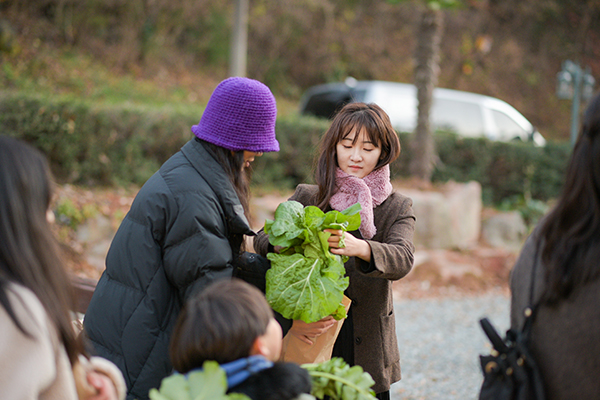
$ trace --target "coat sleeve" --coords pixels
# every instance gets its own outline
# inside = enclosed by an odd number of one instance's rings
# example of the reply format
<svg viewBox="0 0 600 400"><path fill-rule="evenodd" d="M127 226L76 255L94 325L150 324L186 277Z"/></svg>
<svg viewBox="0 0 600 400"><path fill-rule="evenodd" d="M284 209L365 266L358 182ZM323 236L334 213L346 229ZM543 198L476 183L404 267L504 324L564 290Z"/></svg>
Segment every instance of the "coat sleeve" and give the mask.
<svg viewBox="0 0 600 400"><path fill-rule="evenodd" d="M262 256L266 256L270 250L269 248L270 244L269 242L268 235L264 232L264 228L261 228L257 233L253 240L253 246L256 253Z"/></svg>
<svg viewBox="0 0 600 400"><path fill-rule="evenodd" d="M0 307L0 358L5 361L0 369L0 386L3 399L14 399L33 400L41 398L52 398L68 400L75 400L77 396L70 363L65 349L58 336L58 332L46 313L45 309L33 293L25 289L18 289L18 293L11 290L7 292L10 303L19 321L30 337L18 329L3 307Z"/></svg>
<svg viewBox="0 0 600 400"><path fill-rule="evenodd" d="M525 242L517 260L510 273L509 280L511 293L510 318L512 328L522 329L524 321L524 310L531 306L530 301L531 280L532 270L535 263L536 249L540 245L539 230L540 223L538 226ZM543 290L544 284L544 277L545 271L540 260L541 255L538 255L538 266L536 267L535 276L536 281L534 289L536 295L533 301L537 301Z"/></svg>
<svg viewBox="0 0 600 400"><path fill-rule="evenodd" d="M191 294L204 288L217 280L231 277L233 256L231 246L228 239L228 233L222 208L215 196L208 188L206 191L196 191L177 196L177 206L176 211L167 216L168 223L163 247L163 266L168 279L178 290L181 301L185 302Z"/></svg>
<svg viewBox="0 0 600 400"><path fill-rule="evenodd" d="M391 207L393 211L388 211L385 216L382 229L382 236L376 235L379 240L367 240L371 248L371 263L356 258L357 269L369 276L395 280L400 279L409 273L412 268L414 261L414 248L413 239L416 219L412 207L412 199L402 196L397 200L393 199L394 202Z"/></svg>

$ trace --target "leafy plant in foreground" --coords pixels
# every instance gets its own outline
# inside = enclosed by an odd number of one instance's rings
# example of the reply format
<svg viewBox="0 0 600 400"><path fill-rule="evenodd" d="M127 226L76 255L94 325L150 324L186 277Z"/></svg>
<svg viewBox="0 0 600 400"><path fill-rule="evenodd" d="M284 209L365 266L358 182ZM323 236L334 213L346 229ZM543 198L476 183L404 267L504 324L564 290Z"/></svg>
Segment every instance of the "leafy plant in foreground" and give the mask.
<svg viewBox="0 0 600 400"><path fill-rule="evenodd" d="M160 389L151 389L149 393L150 400L251 400L246 396L238 393L226 394L227 388L226 374L216 361L205 361L202 370L191 372L185 375L179 374L174 374L162 380Z"/></svg>
<svg viewBox="0 0 600 400"><path fill-rule="evenodd" d="M375 399L374 392L371 388L375 382L370 375L359 366L353 366L351 367L340 358L333 358L330 360L322 363L312 364L303 364L302 367L308 371L312 379L312 395L320 399L327 395L333 400L370 400Z"/></svg>
<svg viewBox="0 0 600 400"><path fill-rule="evenodd" d="M216 361L205 361L202 368L186 374L175 374L163 379L159 390L151 389L149 393L150 400L251 400L246 395L238 393L226 394L228 388L225 370ZM375 400L374 392L370 389L374 382L370 375L359 366L350 367L342 358L334 358L323 363L305 364L301 366L309 373L312 383L312 395L319 399L329 396L333 400Z"/></svg>
<svg viewBox="0 0 600 400"><path fill-rule="evenodd" d="M266 275L266 297L272 308L288 319L302 320L308 323L317 321L332 314L337 320L345 318L346 312L342 304L343 294L349 283L343 263L349 258L330 253L327 240L331 234L322 230L331 229L350 231L358 229L361 223L359 212L362 206L358 203L340 212L335 210L325 213L317 207L313 206L304 207L300 202L288 201L277 206L273 220L266 220L264 231L269 235L269 240L272 245L282 247L279 253L270 253L266 256L271 262L271 267Z"/></svg>

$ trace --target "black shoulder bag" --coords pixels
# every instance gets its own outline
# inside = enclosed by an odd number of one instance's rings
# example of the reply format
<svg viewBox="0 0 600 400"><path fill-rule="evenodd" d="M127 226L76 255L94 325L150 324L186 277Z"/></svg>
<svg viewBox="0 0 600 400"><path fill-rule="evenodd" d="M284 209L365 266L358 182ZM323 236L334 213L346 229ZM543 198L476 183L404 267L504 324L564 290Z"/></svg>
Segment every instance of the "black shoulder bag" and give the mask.
<svg viewBox="0 0 600 400"><path fill-rule="evenodd" d="M536 249L536 251L530 286L530 306L524 310L525 318L522 330L512 329L508 330L504 339L501 338L488 319L484 318L480 320L480 325L492 344L493 349L490 355L480 355L480 362L484 378L479 396L479 400L545 400L544 388L541 373L529 349L530 333L538 304L533 305L533 297L535 273L538 262L538 253Z"/></svg>

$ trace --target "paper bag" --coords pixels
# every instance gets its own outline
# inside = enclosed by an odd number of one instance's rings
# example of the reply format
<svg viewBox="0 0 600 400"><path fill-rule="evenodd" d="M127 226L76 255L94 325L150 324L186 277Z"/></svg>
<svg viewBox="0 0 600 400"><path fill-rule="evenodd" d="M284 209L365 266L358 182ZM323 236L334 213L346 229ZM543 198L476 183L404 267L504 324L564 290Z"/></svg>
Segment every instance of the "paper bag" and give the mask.
<svg viewBox="0 0 600 400"><path fill-rule="evenodd" d="M313 363L320 363L331 359L334 344L341 329L344 319L338 321L326 332L315 339L312 345L307 344L288 332L283 339L282 352L281 360L288 362L293 362L298 364ZM351 302L349 298L344 295L342 303L348 313Z"/></svg>

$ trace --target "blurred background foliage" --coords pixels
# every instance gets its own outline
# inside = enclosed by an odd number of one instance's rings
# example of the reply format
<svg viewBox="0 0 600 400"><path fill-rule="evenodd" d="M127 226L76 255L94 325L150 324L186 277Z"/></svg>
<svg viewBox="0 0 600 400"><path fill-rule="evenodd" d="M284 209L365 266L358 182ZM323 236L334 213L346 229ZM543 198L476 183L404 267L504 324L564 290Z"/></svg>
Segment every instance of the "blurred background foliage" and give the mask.
<svg viewBox="0 0 600 400"><path fill-rule="evenodd" d="M0 5L4 47L10 47L2 55L1 81L4 87L76 94L108 101L163 101L183 103L205 102L216 84L226 76L234 1L207 0L1 0ZM600 3L596 0L464 0L462 8L446 11L441 54L439 86L491 95L509 102L524 114L546 137L567 140L569 131L570 104L555 97L556 74L566 58L590 67L593 75L600 78ZM408 1L397 4L388 0L251 0L250 4L248 43L248 76L266 82L282 103L282 112L294 109L300 94L311 85L348 77L412 82L415 36L418 20L418 2Z"/></svg>
<svg viewBox="0 0 600 400"><path fill-rule="evenodd" d="M0 96L0 125L4 134L21 138L33 143L49 157L54 173L60 182L91 186L143 184L169 156L176 152L190 137L189 127L198 121L196 114L145 106L95 106L72 100L55 101L28 95L6 93ZM536 147L529 143L515 142L493 142L483 138L462 138L450 133L438 132L435 136L439 159L432 178L433 183L451 181L464 182L474 180L481 183L484 203L491 205L518 205L523 201L534 199L545 201L555 198L562 186L564 171L570 152L570 145L566 142L551 142L544 147ZM293 189L297 184L312 181L314 157L320 138L329 125L327 121L319 118L290 115L278 117L276 129L281 148L280 152L265 154L254 162L253 184L257 192L284 191ZM409 179L408 166L412 157L410 147L411 134L399 132L402 148L401 157L391 165L392 179Z"/></svg>
<svg viewBox="0 0 600 400"><path fill-rule="evenodd" d="M189 127L200 119L202 110L216 84L227 76L231 27L234 2L217 0L0 0L0 83L3 89L0 101L0 125L4 133L32 141L48 154L60 181L90 185L141 184L191 136ZM555 98L556 74L566 58L590 67L593 76L600 77L600 3L596 0L466 0L462 8L446 12L441 54L439 86L491 95L515 105L551 142L543 149L516 143L491 143L483 139L460 139L440 132L436 137L439 159L432 181L475 180L482 182L485 202L495 204L548 199L556 195L569 154L570 102ZM297 109L301 93L312 84L354 78L412 82L415 39L418 11L416 2L395 3L383 0L251 0L250 5L248 44L248 76L265 82L276 94L279 112L277 131L283 150L257 160L254 180L258 186L291 187L301 181L310 181L313 151L328 122L299 116ZM402 134L403 154L392 168L396 177L406 176L410 136Z"/></svg>

